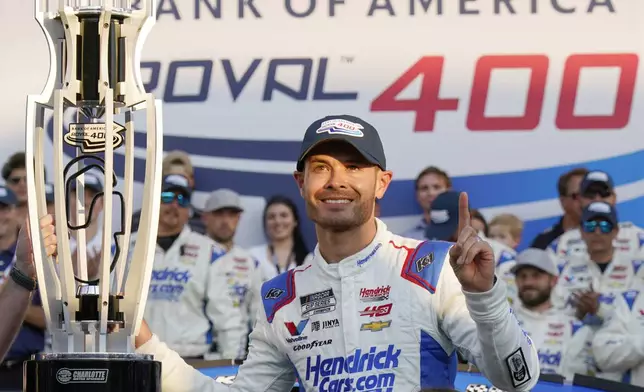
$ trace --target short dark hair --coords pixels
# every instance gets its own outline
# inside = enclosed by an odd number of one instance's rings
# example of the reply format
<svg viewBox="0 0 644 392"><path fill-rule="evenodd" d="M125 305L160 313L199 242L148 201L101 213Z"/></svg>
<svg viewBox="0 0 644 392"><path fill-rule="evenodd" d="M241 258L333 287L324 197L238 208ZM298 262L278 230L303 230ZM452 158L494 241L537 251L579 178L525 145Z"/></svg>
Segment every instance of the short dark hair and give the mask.
<svg viewBox="0 0 644 392"><path fill-rule="evenodd" d="M24 152L16 152L9 157L5 163L2 168L2 177L6 182L13 171L13 170L18 169L22 169L26 168L26 160Z"/></svg>
<svg viewBox="0 0 644 392"><path fill-rule="evenodd" d="M431 174L437 175L439 177L443 178L446 183L448 189L452 187L452 183L451 179L447 173L447 172L435 166L428 166L421 171L416 178L415 183L415 189L418 190L418 185L421 179L425 176Z"/></svg>
<svg viewBox="0 0 644 392"><path fill-rule="evenodd" d="M559 177L557 185L558 192L559 196L569 196L568 184L571 178L578 176L584 177L589 171L588 169L581 167L575 168L566 172Z"/></svg>

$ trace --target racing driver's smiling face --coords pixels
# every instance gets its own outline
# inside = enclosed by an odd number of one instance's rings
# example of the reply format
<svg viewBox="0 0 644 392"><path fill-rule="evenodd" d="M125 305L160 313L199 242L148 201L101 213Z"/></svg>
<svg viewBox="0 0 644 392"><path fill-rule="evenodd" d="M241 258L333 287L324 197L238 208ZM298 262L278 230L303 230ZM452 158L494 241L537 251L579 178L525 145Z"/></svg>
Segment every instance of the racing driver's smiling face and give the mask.
<svg viewBox="0 0 644 392"><path fill-rule="evenodd" d="M340 141L329 141L320 143L307 155L303 172L296 172L295 177L306 204L307 216L323 229L334 231L346 231L360 226L374 218L375 198L382 198L392 178L392 172L384 171L366 160L355 148L348 143Z"/></svg>

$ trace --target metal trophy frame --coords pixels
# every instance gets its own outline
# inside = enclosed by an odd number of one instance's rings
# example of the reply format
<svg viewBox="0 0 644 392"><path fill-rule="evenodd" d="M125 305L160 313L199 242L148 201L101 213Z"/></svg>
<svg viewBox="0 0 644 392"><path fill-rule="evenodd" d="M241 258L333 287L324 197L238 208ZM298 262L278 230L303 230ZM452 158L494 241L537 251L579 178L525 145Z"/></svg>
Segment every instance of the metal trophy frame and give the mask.
<svg viewBox="0 0 644 392"><path fill-rule="evenodd" d="M24 364L24 391L48 391L160 391L160 364L150 357L134 354L132 338L138 334L146 303L155 250L160 206L162 145L161 103L144 90L140 68L142 45L156 19L156 0L141 0L138 9L132 9L132 0L35 0L35 16L47 40L51 64L47 81L41 95L28 95L26 123L26 156L29 221L41 299L52 340L52 354L39 354ZM69 202L77 204L76 222L86 222L88 215L84 209L84 174L90 170L101 170L105 175L103 196L104 216L102 223L102 251L97 280L88 280L85 230L90 222L72 227L67 219ZM55 210L55 221L58 244L57 257L46 257L38 219L46 214L44 167L45 163L46 109L53 111L53 163ZM134 128L133 111L146 109L147 140L144 189L138 239L130 250L130 240L133 210L134 162ZM123 175L123 192L115 191L114 150L125 145L125 167ZM116 231L112 228L113 194L121 199L121 229ZM75 109L77 118L64 136L64 109ZM75 274L69 236L69 231L76 231L77 251L77 270ZM73 146L77 156L65 165L63 149L64 144ZM124 127L114 122L114 115L125 114ZM68 201L70 187L76 185L77 199ZM95 198L89 208L89 217L94 206ZM112 256L112 244L116 250Z"/></svg>

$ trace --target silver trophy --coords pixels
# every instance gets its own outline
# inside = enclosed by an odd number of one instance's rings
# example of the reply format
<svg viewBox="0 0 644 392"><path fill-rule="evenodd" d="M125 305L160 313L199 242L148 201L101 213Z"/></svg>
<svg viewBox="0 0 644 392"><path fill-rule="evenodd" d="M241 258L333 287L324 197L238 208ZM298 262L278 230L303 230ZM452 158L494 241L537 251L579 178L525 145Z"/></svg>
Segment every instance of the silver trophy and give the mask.
<svg viewBox="0 0 644 392"><path fill-rule="evenodd" d="M160 204L162 145L161 103L144 90L140 68L142 45L156 19L156 0L142 0L133 8L131 0L35 0L35 16L46 37L50 54L50 72L42 94L28 96L26 126L26 155L29 219L40 294L52 343L52 353L42 354L25 363L24 391L160 391L160 364L149 357L135 354L132 339L138 332L145 307L155 251ZM145 177L138 239L130 250L134 180L134 118L141 109L146 120ZM56 232L59 236L57 257L46 257L38 219L46 214L44 169L47 165L54 178ZM90 171L104 177L102 190L91 200L84 200ZM88 245L87 231L91 224L100 224L99 252L93 257ZM46 117L53 121L53 165L45 159ZM99 199L103 204L103 218L97 223L93 210ZM115 152L119 148L122 152L121 173L115 173ZM120 214L120 226L113 223L114 214ZM89 273L90 263L94 263L94 273ZM72 159L66 164L65 153Z"/></svg>

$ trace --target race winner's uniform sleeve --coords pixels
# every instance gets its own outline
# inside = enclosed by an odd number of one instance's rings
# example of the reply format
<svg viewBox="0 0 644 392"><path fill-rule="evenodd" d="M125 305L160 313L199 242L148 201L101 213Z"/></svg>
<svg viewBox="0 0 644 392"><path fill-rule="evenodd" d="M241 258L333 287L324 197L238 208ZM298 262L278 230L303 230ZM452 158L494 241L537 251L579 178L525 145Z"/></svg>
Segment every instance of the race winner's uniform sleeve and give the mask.
<svg viewBox="0 0 644 392"><path fill-rule="evenodd" d="M593 353L597 365L603 372L624 372L635 367L644 361L644 334L640 333L634 334L629 332L628 324L633 322L631 315L631 309L627 300L620 298L613 313L611 318L597 331L593 340ZM622 297L627 297L628 293L637 292L634 290L623 292ZM644 295L640 291L638 295Z"/></svg>
<svg viewBox="0 0 644 392"><path fill-rule="evenodd" d="M280 392L289 391L293 388L296 379L294 367L289 360L274 344L277 338L273 334L263 309L259 309L255 327L250 336L249 355L239 369L233 384L228 386L217 382L189 365L175 352L169 348L155 336L136 350L137 353L154 355L154 359L162 363L162 392Z"/></svg>
<svg viewBox="0 0 644 392"><path fill-rule="evenodd" d="M154 356L154 360L161 362L162 368L162 372L161 376L162 386L161 390L164 392L225 392L230 391L229 386L217 382L186 363L176 352L172 350L164 343L160 341L155 334L151 339L135 351L140 354L149 354Z"/></svg>
<svg viewBox="0 0 644 392"><path fill-rule="evenodd" d="M245 357L246 341L248 328L244 323L243 307L235 303L236 297L227 281L224 263L229 262L223 250L213 246L208 275L206 291L207 296L205 309L206 317L212 322L217 341L218 353L224 359L241 359Z"/></svg>
<svg viewBox="0 0 644 392"><path fill-rule="evenodd" d="M436 290L438 310L442 330L461 351L469 361L475 364L494 386L506 391L530 391L537 382L540 371L537 350L521 328L508 303L505 283L500 279L496 279L494 286L490 291L482 293L470 293L464 292L452 269L446 251Z"/></svg>

